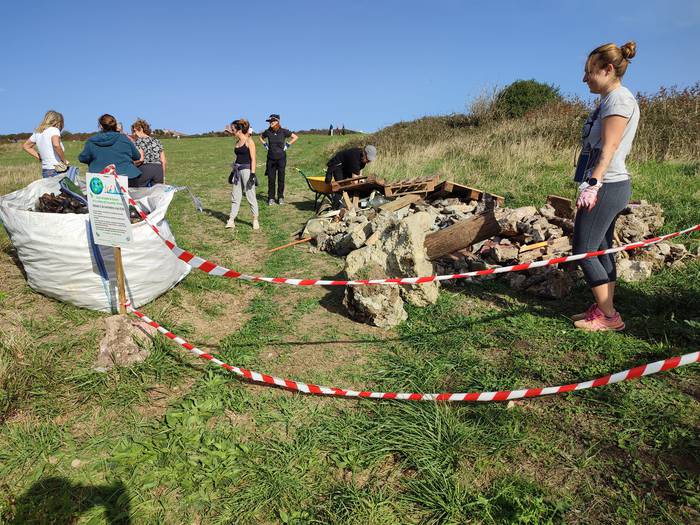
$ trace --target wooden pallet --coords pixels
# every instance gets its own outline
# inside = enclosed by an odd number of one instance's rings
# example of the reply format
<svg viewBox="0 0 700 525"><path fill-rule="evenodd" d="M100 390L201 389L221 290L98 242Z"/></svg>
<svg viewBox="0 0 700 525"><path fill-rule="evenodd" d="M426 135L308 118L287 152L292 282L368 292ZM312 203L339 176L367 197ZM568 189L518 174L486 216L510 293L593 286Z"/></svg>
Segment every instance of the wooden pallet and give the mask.
<svg viewBox="0 0 700 525"><path fill-rule="evenodd" d="M352 194L365 193L369 194L371 191L376 190L383 192L384 188L384 181L375 177L374 175L354 177L338 181L333 180L331 183L331 191L335 193L347 192Z"/></svg>
<svg viewBox="0 0 700 525"><path fill-rule="evenodd" d="M456 197L472 200L484 200L488 194L495 202L499 206L503 206L505 198L495 194L490 194L481 190L473 188L450 181L445 181L436 186L434 192L430 194L429 199L431 200L443 198Z"/></svg>
<svg viewBox="0 0 700 525"><path fill-rule="evenodd" d="M433 175L435 176L421 177L384 184L384 195L388 197L410 194L426 194L434 190L439 181L439 175Z"/></svg>

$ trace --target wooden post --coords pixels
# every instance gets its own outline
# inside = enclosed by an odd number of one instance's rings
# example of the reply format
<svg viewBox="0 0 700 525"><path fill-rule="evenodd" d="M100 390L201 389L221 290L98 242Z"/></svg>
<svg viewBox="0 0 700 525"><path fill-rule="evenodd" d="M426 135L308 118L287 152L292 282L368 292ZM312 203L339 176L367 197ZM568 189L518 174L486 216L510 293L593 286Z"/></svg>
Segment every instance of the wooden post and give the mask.
<svg viewBox="0 0 700 525"><path fill-rule="evenodd" d="M125 284L124 274L120 247L114 247L114 256L116 272L119 304L118 309L119 314L127 314L125 305L126 301Z"/></svg>

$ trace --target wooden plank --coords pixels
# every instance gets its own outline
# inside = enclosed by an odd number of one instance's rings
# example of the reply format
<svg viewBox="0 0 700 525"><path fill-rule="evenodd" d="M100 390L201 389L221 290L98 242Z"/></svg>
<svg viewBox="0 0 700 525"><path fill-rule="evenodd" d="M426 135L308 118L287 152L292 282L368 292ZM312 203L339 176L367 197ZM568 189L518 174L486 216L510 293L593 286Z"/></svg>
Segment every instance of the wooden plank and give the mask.
<svg viewBox="0 0 700 525"><path fill-rule="evenodd" d="M354 194L352 198L352 207L354 208L358 208L359 202L359 196L356 194Z"/></svg>
<svg viewBox="0 0 700 525"><path fill-rule="evenodd" d="M342 194L343 200L348 210L353 209L353 205L351 200L347 192L343 190Z"/></svg>
<svg viewBox="0 0 700 525"><path fill-rule="evenodd" d="M521 247L519 251L519 253L523 253L532 250L540 248L545 247L548 245L548 241L541 241L543 242L538 242L533 244L522 246Z"/></svg>
<svg viewBox="0 0 700 525"><path fill-rule="evenodd" d="M499 226L493 212L489 212L458 222L437 232L432 233L426 236L424 245L427 253L429 259L435 259L467 247L473 244L498 234L499 230Z"/></svg>
<svg viewBox="0 0 700 525"><path fill-rule="evenodd" d="M554 208L556 216L561 218L568 219L574 219L574 208L572 200L570 199L554 195L547 195L547 204L551 205Z"/></svg>
<svg viewBox="0 0 700 525"><path fill-rule="evenodd" d="M416 194L409 194L401 197L391 202L381 205L380 209L384 211L393 212L399 211L403 208L421 200L420 196Z"/></svg>

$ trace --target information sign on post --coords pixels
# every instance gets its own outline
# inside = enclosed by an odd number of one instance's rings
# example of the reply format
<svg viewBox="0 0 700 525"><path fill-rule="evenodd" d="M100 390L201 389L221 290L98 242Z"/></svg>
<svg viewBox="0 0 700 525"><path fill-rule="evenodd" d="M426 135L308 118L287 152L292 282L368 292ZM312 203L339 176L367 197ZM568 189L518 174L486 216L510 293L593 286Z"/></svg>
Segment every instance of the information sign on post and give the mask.
<svg viewBox="0 0 700 525"><path fill-rule="evenodd" d="M91 226L96 244L109 246L120 247L130 243L132 238L127 195L120 191L120 187L127 188L129 179L125 176L117 175L119 186L115 182L115 176L90 173L87 174L88 204Z"/></svg>
<svg viewBox="0 0 700 525"><path fill-rule="evenodd" d="M129 244L132 240L131 224L127 196L120 188L128 188L128 177L119 175L87 173L86 178L89 214L92 232L96 245L114 246L114 255L119 302L118 309L120 314L126 314L125 305L126 301L125 282L121 253L121 247Z"/></svg>

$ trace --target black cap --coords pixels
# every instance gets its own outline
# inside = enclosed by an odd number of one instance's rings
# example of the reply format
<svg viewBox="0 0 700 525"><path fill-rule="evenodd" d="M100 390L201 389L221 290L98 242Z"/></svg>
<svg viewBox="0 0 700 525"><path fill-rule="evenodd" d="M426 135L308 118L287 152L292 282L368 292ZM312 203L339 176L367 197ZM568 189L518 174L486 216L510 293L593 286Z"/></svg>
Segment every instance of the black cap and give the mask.
<svg viewBox="0 0 700 525"><path fill-rule="evenodd" d="M280 118L279 114L270 114L268 120L267 118L266 122L279 121L280 119Z"/></svg>

